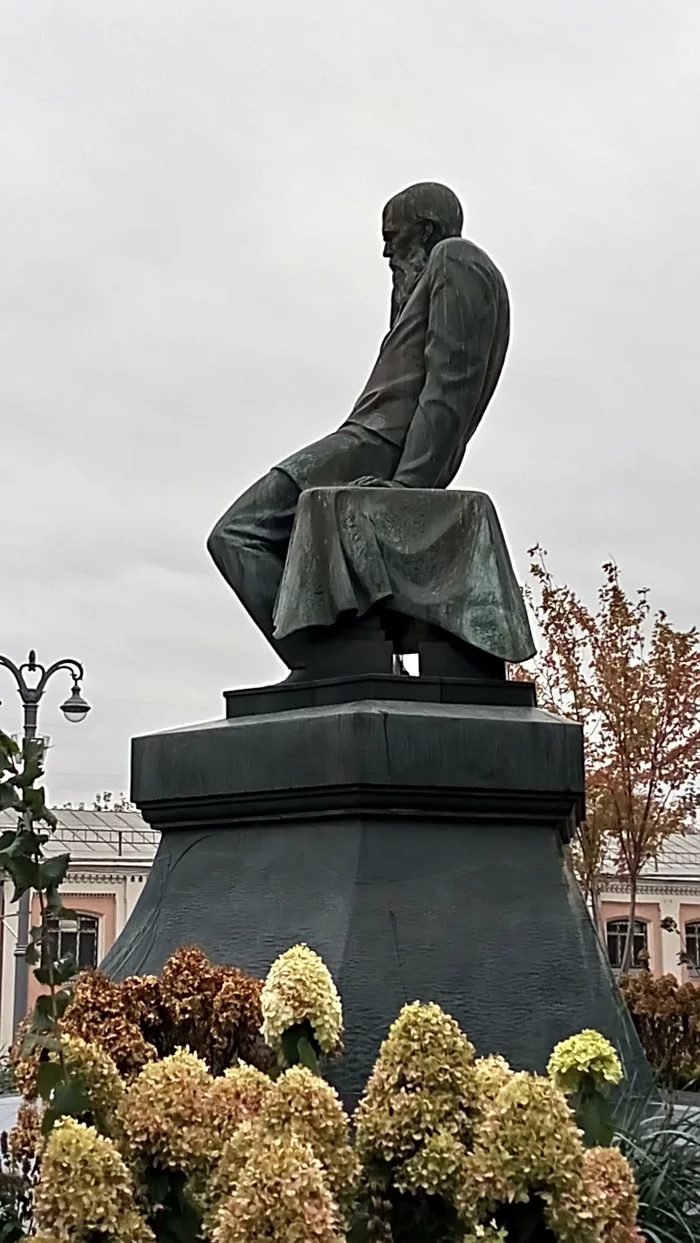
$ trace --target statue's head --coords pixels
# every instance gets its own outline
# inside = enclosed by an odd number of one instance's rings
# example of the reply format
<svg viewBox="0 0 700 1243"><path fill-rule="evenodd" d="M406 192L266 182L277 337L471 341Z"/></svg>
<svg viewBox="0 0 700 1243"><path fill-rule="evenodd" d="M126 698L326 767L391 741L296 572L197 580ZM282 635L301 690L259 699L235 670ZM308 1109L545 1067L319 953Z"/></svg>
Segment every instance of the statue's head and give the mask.
<svg viewBox="0 0 700 1243"><path fill-rule="evenodd" d="M447 237L459 237L464 223L464 212L454 191L436 181L418 181L389 200L382 217L382 230L384 238L384 256L389 262L393 277L392 304L392 324L403 309L423 272L431 250Z"/></svg>
<svg viewBox="0 0 700 1243"><path fill-rule="evenodd" d="M463 211L457 196L446 186L439 183L426 182L412 185L393 197L384 208L382 223L384 243L384 256L388 258L393 275L392 323L400 312L425 267L430 253L436 244L446 238L460 236L463 225Z"/></svg>
<svg viewBox="0 0 700 1243"><path fill-rule="evenodd" d="M410 186L390 199L383 211L384 255L392 261L395 257L403 260L419 247L428 254L438 242L446 238L460 236L464 219L462 207L454 192L440 183L424 182Z"/></svg>

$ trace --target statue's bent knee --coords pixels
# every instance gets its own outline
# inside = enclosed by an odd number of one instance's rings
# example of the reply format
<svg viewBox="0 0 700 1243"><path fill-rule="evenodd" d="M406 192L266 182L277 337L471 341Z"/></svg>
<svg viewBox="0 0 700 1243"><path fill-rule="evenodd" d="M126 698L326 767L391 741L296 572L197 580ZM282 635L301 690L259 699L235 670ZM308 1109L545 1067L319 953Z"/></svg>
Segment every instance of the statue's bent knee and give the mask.
<svg viewBox="0 0 700 1243"><path fill-rule="evenodd" d="M208 536L206 546L210 555L215 562L219 561L224 540L224 533L223 518L215 524Z"/></svg>

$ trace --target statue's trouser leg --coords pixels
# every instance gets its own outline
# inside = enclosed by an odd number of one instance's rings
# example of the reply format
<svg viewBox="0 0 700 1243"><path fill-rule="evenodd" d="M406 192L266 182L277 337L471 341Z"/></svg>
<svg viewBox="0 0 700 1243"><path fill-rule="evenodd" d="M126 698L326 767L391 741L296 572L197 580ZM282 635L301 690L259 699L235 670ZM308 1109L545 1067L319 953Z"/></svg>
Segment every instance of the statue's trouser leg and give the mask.
<svg viewBox="0 0 700 1243"><path fill-rule="evenodd" d="M273 613L293 525L300 490L284 471L273 469L244 493L219 520L210 534L207 545L215 564L255 622L277 650L277 645L273 639Z"/></svg>

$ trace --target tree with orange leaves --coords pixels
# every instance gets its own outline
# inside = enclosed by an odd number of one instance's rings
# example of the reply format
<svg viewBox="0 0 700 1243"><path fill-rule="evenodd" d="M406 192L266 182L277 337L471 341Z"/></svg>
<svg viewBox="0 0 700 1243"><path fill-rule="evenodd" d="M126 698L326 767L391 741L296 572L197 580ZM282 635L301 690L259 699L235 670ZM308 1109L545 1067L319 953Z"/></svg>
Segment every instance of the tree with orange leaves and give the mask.
<svg viewBox="0 0 700 1243"><path fill-rule="evenodd" d="M622 588L616 563L604 563L596 610L589 609L569 586L556 584L546 564L546 551L538 545L531 550L531 584L525 591L539 627L542 648L531 669L513 669L510 676L536 679L540 706L579 722L584 730L587 814L574 846L574 862L586 898L591 902L596 922L600 872L607 860L630 882L630 915L621 971L630 971L638 880L645 863L655 858L668 835L692 829L700 799L700 638L696 627L685 631L674 629L661 609L652 614L648 589L639 590L632 599Z"/></svg>

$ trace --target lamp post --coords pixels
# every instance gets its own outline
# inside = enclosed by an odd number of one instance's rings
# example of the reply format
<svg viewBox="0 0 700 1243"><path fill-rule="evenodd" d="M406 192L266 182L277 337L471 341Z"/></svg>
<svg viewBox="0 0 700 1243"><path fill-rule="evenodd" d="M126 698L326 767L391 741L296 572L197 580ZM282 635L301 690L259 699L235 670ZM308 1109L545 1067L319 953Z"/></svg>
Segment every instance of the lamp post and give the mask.
<svg viewBox="0 0 700 1243"><path fill-rule="evenodd" d="M82 696L80 684L84 676L83 666L77 661L72 659L59 660L46 668L37 662L35 651L30 650L27 661L17 667L9 658L0 655L0 666L8 669L14 678L23 708L23 740L36 739L39 705L49 681L55 673L61 670L68 670L73 680L71 693L60 706L65 718L72 722L81 722L87 715L91 708ZM15 1032L26 1013L27 1006L28 978L27 966L24 956L29 937L31 895L27 892L19 899L17 938L15 950L15 974L13 1028Z"/></svg>

